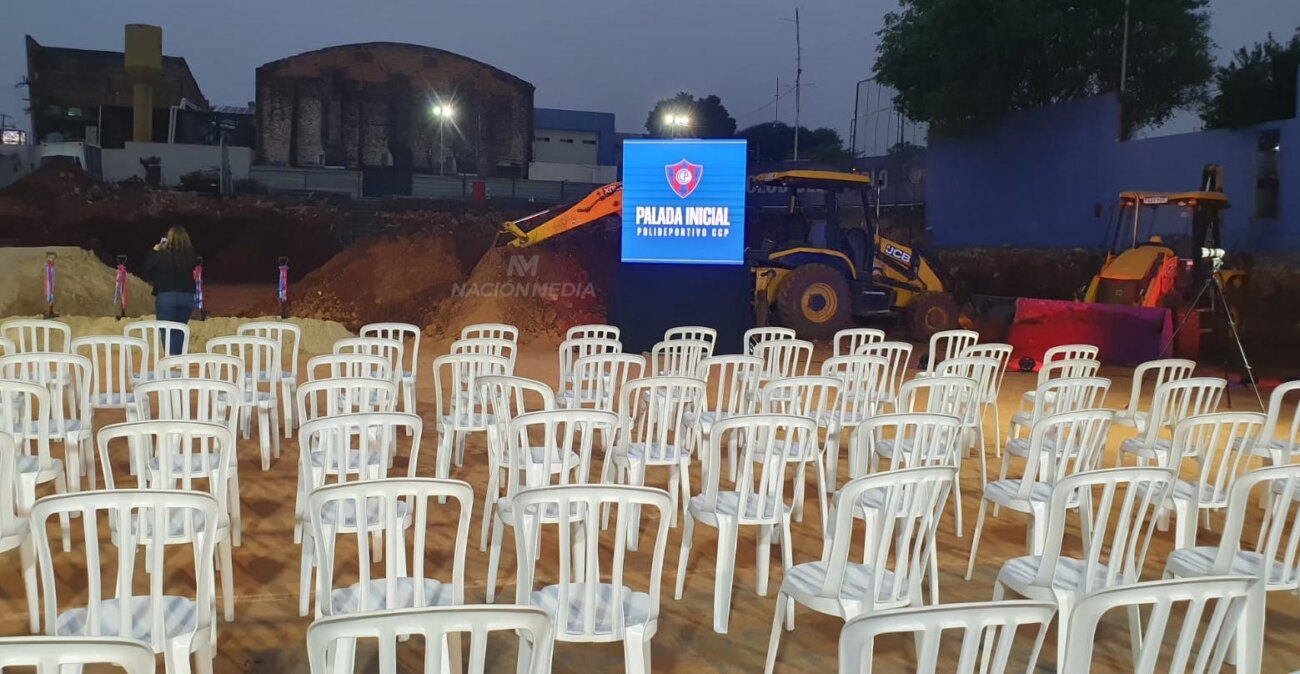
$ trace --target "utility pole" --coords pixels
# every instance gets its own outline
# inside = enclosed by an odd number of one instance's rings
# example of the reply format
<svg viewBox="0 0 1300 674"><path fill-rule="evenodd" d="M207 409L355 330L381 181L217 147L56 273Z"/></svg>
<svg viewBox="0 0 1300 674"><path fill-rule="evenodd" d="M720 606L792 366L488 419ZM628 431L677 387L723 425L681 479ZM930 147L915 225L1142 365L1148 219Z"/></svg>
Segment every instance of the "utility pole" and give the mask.
<svg viewBox="0 0 1300 674"><path fill-rule="evenodd" d="M0 129L5 129L9 127L8 120L11 119L11 116L5 113L0 112Z"/></svg>
<svg viewBox="0 0 1300 674"><path fill-rule="evenodd" d="M779 111L780 89L780 80L778 76L776 79L776 87L774 99L774 118L773 125L779 123Z"/></svg>
<svg viewBox="0 0 1300 674"><path fill-rule="evenodd" d="M801 63L801 48L800 25L799 9L796 6L795 11L796 43L796 67L795 100L794 138L793 151L793 160L798 161L799 157L799 134L801 103L801 76L802 72Z"/></svg>
<svg viewBox="0 0 1300 674"><path fill-rule="evenodd" d="M859 106L861 90L862 85L873 80L873 78L865 78L857 82L855 86L854 111L850 127L850 150L855 153L857 149L856 141L860 107Z"/></svg>
<svg viewBox="0 0 1300 674"><path fill-rule="evenodd" d="M1123 20L1123 37L1121 55L1121 63L1119 87L1119 92L1122 98L1126 88L1126 77L1130 31L1130 18L1131 0L1125 0L1125 6Z"/></svg>

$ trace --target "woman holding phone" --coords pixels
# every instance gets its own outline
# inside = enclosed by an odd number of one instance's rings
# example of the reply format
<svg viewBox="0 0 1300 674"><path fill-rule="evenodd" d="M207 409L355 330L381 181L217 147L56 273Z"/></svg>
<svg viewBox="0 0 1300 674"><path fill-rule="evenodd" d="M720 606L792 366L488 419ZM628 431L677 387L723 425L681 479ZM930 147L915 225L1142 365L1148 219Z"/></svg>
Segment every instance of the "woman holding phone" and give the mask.
<svg viewBox="0 0 1300 674"><path fill-rule="evenodd" d="M154 248L146 262L145 271L147 279L153 287L157 320L187 324L193 311L194 305L195 284L193 274L196 259L189 235L183 226L173 226ZM165 338L168 355L180 355L182 351L182 340L178 331L167 331Z"/></svg>

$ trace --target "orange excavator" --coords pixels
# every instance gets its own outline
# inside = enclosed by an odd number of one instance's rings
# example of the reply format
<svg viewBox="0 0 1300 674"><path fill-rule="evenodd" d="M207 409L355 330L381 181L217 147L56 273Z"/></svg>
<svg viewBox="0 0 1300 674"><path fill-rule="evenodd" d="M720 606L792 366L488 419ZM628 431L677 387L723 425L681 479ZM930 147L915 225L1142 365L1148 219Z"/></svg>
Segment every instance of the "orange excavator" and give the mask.
<svg viewBox="0 0 1300 674"><path fill-rule="evenodd" d="M498 240L505 235L509 246L524 248L540 243L553 237L584 226L606 217L619 217L622 210L622 182L614 182L598 188L576 203L563 204L503 224L498 234Z"/></svg>

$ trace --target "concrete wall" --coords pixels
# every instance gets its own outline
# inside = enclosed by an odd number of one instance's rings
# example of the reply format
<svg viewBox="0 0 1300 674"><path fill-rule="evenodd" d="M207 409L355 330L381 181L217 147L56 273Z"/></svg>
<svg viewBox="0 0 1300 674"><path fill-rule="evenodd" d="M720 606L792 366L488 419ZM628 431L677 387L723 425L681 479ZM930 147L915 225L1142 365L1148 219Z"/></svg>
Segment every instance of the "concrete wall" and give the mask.
<svg viewBox="0 0 1300 674"><path fill-rule="evenodd" d="M599 140L596 133L588 131L574 131L536 128L534 138L534 163L578 164L597 165Z"/></svg>
<svg viewBox="0 0 1300 674"><path fill-rule="evenodd" d="M607 183L617 181L617 169L613 166L603 166L588 164L534 162L529 166L529 180L548 181L563 181L593 183Z"/></svg>
<svg viewBox="0 0 1300 674"><path fill-rule="evenodd" d="M197 170L219 169L221 162L221 150L219 146L127 142L124 149L113 150L103 149L103 169L105 181L116 182L135 177L144 180L144 168L139 162L140 158L157 156L161 159L161 179L164 186L179 186L181 176ZM253 156L252 148L228 147L228 151L232 180L248 179Z"/></svg>
<svg viewBox="0 0 1300 674"><path fill-rule="evenodd" d="M36 145L0 145L0 190L15 182L34 168Z"/></svg>
<svg viewBox="0 0 1300 674"><path fill-rule="evenodd" d="M1121 190L1184 191L1195 189L1204 163L1224 165L1226 193L1234 206L1225 212L1225 243L1238 250L1300 250L1300 119L1284 120L1241 130L1216 130L1129 141L1118 141L1119 106L1115 96L1103 96L1012 114L977 137L947 138L932 134L926 160L926 220L935 246L1100 246L1106 238L1111 206ZM1280 210L1276 218L1255 218L1256 152L1261 131L1280 129L1282 150L1279 156Z"/></svg>
<svg viewBox="0 0 1300 674"><path fill-rule="evenodd" d="M616 132L616 119L614 114L608 113L542 108L538 108L533 111L535 136L546 136L563 137L565 131L582 133L584 138L590 138L594 135L596 142L596 155L593 159L575 162L568 159L558 159L535 156L534 161L559 161L573 163L591 163L606 166L615 166L618 162L618 150L620 145Z"/></svg>

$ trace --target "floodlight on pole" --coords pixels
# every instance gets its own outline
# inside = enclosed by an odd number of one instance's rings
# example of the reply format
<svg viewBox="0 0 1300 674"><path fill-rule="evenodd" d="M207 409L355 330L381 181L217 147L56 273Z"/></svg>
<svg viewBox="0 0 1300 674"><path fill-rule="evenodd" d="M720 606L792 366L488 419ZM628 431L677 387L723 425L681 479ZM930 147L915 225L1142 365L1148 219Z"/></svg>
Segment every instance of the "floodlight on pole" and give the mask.
<svg viewBox="0 0 1300 674"><path fill-rule="evenodd" d="M439 128L439 174L442 175L445 171L445 147L444 143L445 133L445 124L448 119L454 119L455 113L455 108L449 104L440 102L433 105L431 111L434 117L438 118Z"/></svg>

